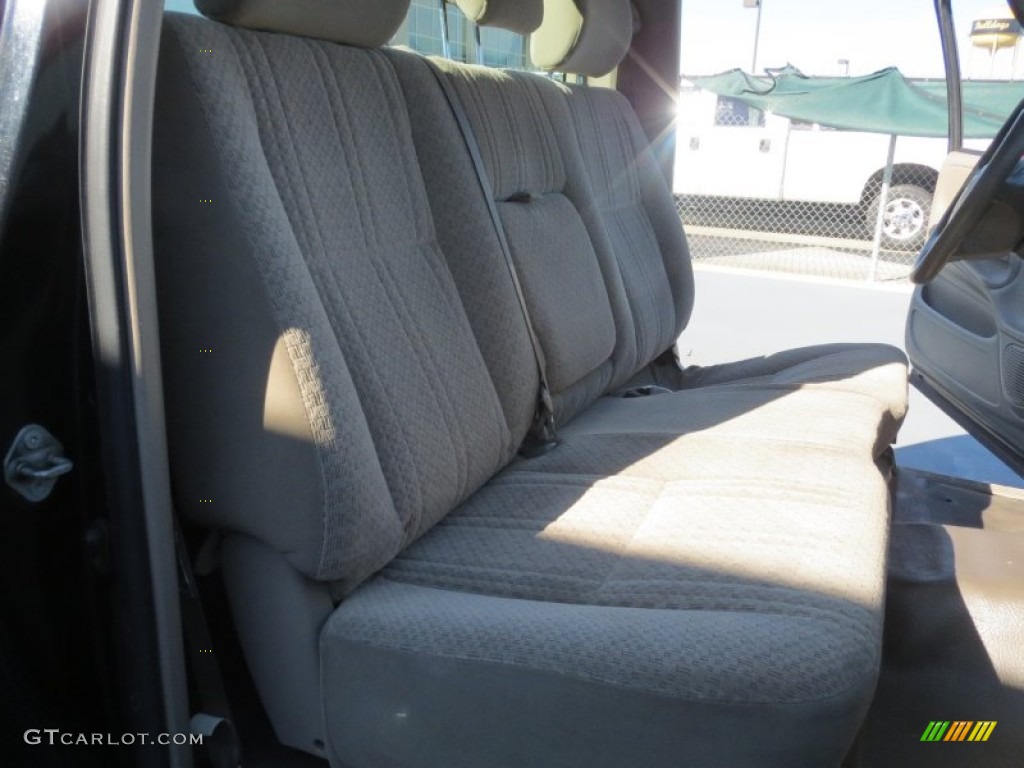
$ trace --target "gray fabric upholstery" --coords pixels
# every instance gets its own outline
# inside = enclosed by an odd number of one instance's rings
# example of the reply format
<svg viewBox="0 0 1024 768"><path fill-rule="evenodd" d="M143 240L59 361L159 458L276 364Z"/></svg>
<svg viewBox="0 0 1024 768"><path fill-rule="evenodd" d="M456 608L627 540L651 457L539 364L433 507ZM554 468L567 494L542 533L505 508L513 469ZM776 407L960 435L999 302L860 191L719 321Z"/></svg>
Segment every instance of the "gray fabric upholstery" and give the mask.
<svg viewBox="0 0 1024 768"><path fill-rule="evenodd" d="M533 417L538 387L537 374L526 327L479 184L460 132L432 74L421 57L389 49L388 55L399 76L410 115L413 136L436 227L438 240L454 278L482 354L490 371L507 420L514 451L526 434Z"/></svg>
<svg viewBox="0 0 1024 768"><path fill-rule="evenodd" d="M294 565L311 577L343 580L351 587L383 564L491 476L515 449L500 403L437 242L397 78L384 55L295 38L235 30L192 18L169 17L166 33L161 146L181 151L157 158L157 183L197 202L216 179L218 195L199 226L179 227L173 214L159 215L156 245L168 321L164 349L173 373L167 389L181 416L171 423L171 447L178 466L201 466L202 472L185 472L198 519L253 535L290 554ZM310 427L313 449L295 446L295 462L320 479L308 487L287 485L266 497L227 487L272 462L280 437L256 433L252 442L195 451L211 421L221 422L230 441L238 435L217 413L241 409L239 388L253 393L238 421L261 427L271 348L283 339ZM219 271L253 277L268 294L252 307L266 327L265 353L252 357L249 333L213 287L227 279ZM208 362L223 379L210 392L194 390L195 355L215 333L224 341ZM279 515L289 493L303 500L303 519ZM238 348L254 370L245 378L230 366ZM199 302L193 288L210 281L210 295ZM214 64L197 52L203 47L221 52Z"/></svg>
<svg viewBox="0 0 1024 768"><path fill-rule="evenodd" d="M635 334L630 345L620 344L621 354L631 357L625 365L638 370L673 345L689 320L694 296L692 268L683 232L667 186L650 151L634 112L622 95L609 89L563 86L573 114L574 135L591 182L601 224L609 239L620 271Z"/></svg>
<svg viewBox="0 0 1024 768"><path fill-rule="evenodd" d="M753 440L771 437L785 447L791 441L824 447L858 446L868 458L878 457L894 440L901 420L893 415L884 404L869 394L853 391L844 392L821 386L760 385L752 386L739 384L717 386L635 398L603 398L562 430L566 436L603 436L606 440L626 439L639 434L652 434L670 437L704 432Z"/></svg>
<svg viewBox="0 0 1024 768"><path fill-rule="evenodd" d="M306 579L287 563L277 551L246 536L228 535L221 541L220 554L225 584L235 628L265 709L279 741L295 748L322 753L325 742L319 660L315 651L323 625L335 609L328 585Z"/></svg>
<svg viewBox="0 0 1024 768"><path fill-rule="evenodd" d="M530 34L540 26L543 17L544 7L543 0L456 0L458 6L468 18L480 26L496 27L523 34Z"/></svg>
<svg viewBox="0 0 1024 768"><path fill-rule="evenodd" d="M615 347L616 333L614 320L605 295L605 286L594 255L587 247L589 240L586 229L569 200L555 193L527 203L508 202L500 204L499 211L521 279L538 337L544 341L550 384L554 393L565 392L609 359ZM573 286L572 292L565 291L565 286Z"/></svg>
<svg viewBox="0 0 1024 768"><path fill-rule="evenodd" d="M566 422L610 388L621 385L635 370L631 339L635 336L618 266L597 214L598 210L578 148L570 138L573 130L567 102L554 82L534 75L492 70L437 61L451 80L474 129L531 314L545 356L559 423ZM420 96L413 96L409 107L416 113L427 100L444 99L437 85ZM431 199L437 209L452 204L443 191ZM428 66L421 60L398 67L402 78L409 69Z"/></svg>
<svg viewBox="0 0 1024 768"><path fill-rule="evenodd" d="M195 0L198 11L211 18L238 27L284 33L364 47L379 47L391 39L401 24L408 10L410 0L283 0Z"/></svg>
<svg viewBox="0 0 1024 768"><path fill-rule="evenodd" d="M332 575L341 553L328 546L344 538L358 553L360 537L335 526L343 494L357 499L383 517L390 512L386 485L372 450L372 439L353 392L349 373L304 265L262 155L252 107L245 109L244 79L236 62L232 67L225 28L168 15L163 32L154 135L154 229L170 450L180 511L207 525L233 528L273 544L296 569L310 576ZM210 44L223 44L224 64L199 70L192 85L194 63L185 56ZM368 529L365 548L401 544L401 527ZM238 167L227 169L218 145L229 142ZM349 470L359 479L346 487L342 480ZM281 519L282 509L292 509L286 526ZM346 423L344 442L335 425Z"/></svg>
<svg viewBox="0 0 1024 768"><path fill-rule="evenodd" d="M276 565L302 574L277 595L302 594L307 580L331 581L329 593L340 600L318 638L326 746L334 765L643 765L818 766L839 764L861 721L878 671L889 496L878 462L902 415L906 369L889 351L858 347L803 351L697 372L646 366L687 321L693 285L681 232L647 163L634 119L618 97L579 95L537 76L444 65L476 133L492 186L481 190L440 89L420 57L243 29L171 15L162 42L154 165L155 240L172 459L182 511L204 524L245 535ZM530 422L537 383L527 334L483 195L496 201L556 388L563 443L539 459L513 458ZM309 648L310 621L275 628L273 643L242 643L268 667L273 648ZM668 377L678 392L633 400L600 395L639 376ZM306 657L264 673L260 691L286 690L280 670L314 668ZM251 634L275 612L237 603ZM238 579L253 559L226 559Z"/></svg>
<svg viewBox="0 0 1024 768"><path fill-rule="evenodd" d="M854 374L882 370L889 381L879 386L892 388L900 385L905 390L905 383L900 375L900 368L906 366L906 357L899 349L887 345L838 343L792 349L766 356L728 363L688 368L680 372L681 387L695 387L737 383L759 383L769 379L772 383L796 384L811 380L832 380L838 383L849 382ZM905 401L905 392L896 391L888 400Z"/></svg>
<svg viewBox="0 0 1024 768"><path fill-rule="evenodd" d="M477 768L518 768L525 765L601 768L640 766L647 768L819 768L838 765L852 737L851 725L862 717L862 710L849 708L855 693L824 700L760 707L670 697L523 667L385 649L378 646L352 643L325 633L324 676L330 685L369 692L359 700L327 701L327 719L344 748L331 754L339 766L463 766ZM404 591L412 606L416 597L431 598L435 608L455 601L463 612L473 601L448 592L406 587ZM620 647L647 651L638 634L630 631ZM488 597L488 609L498 611L500 602Z"/></svg>
<svg viewBox="0 0 1024 768"><path fill-rule="evenodd" d="M820 387L836 393L838 403L843 399L837 393L845 392L865 394L873 398L884 408L889 420L897 427L906 416L908 391L906 355L893 346L877 344L827 344L784 351L772 355L727 363L678 370L657 366L652 368L654 382L675 389L689 389L724 385L750 387ZM895 437L895 430L880 434L879 440L892 442Z"/></svg>
<svg viewBox="0 0 1024 768"><path fill-rule="evenodd" d="M625 56L632 40L634 19L630 0L544 0L544 20L531 38L531 59L540 69L592 76L602 76L614 69Z"/></svg>
<svg viewBox="0 0 1024 768"><path fill-rule="evenodd" d="M638 431L632 435L575 434L565 438L565 449L513 465L386 567L384 580L526 600L594 606L769 613L778 617L827 615L822 630L834 635L833 613L847 617L852 645L870 665L881 603L881 561L887 520L866 511L885 507L887 490L870 453L860 442L838 436L805 442L754 432L740 435L711 431L680 436ZM624 686L641 686L671 694L702 695L734 700L800 700L801 679L706 681L694 669L677 679L656 680L642 666L661 662L642 658L601 663L582 654L574 660L555 658L536 662L570 672L579 664ZM831 693L848 684L833 668L829 683L822 683L823 671L808 663L801 674L813 676ZM703 658L736 655L720 647L708 647ZM385 633L387 643L402 643L403 633ZM475 641L455 631L451 642L470 644ZM851 673L856 676L871 670L862 665Z"/></svg>
<svg viewBox="0 0 1024 768"><path fill-rule="evenodd" d="M644 765L714 765L728 753L728 765L837 765L869 701L879 664L885 543L888 488L875 466L870 447L878 405L866 396L851 397L839 410L831 392L788 392L802 401L780 409L766 391L712 401L710 389L693 393L687 412L707 427L679 437L661 429L656 419L635 419L633 434L583 432L570 425L558 450L536 460L515 462L336 611L323 636L328 728L345 732L335 757L354 765L388 765L391 752L408 754L413 745L465 765L544 764L556 753L573 765L616 765L623 755L615 741L636 739ZM814 423L788 439L762 411L775 407ZM545 738L519 738L515 747L484 724L503 717L518 735L543 721ZM595 699L629 723L621 732L615 715L594 729ZM368 663L387 671L388 686L370 686L364 679ZM509 679L526 701L505 713ZM367 719L363 707L375 712L373 742L359 735ZM458 722L465 737L449 745L445 723ZM489 747L466 724L484 729L502 748ZM723 742L728 732L757 733L749 741ZM446 691L448 677L458 681L455 697ZM401 721L378 715L401 710ZM552 745L551 731L569 743ZM349 691L332 702L331 691Z"/></svg>

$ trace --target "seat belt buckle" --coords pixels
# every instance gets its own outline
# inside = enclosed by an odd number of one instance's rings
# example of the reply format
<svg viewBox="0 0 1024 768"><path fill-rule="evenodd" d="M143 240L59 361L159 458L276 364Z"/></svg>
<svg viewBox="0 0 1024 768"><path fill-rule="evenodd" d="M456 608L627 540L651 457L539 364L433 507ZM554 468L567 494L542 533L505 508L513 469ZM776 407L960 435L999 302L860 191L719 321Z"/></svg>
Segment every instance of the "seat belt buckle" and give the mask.
<svg viewBox="0 0 1024 768"><path fill-rule="evenodd" d="M526 458L534 458L548 453L559 445L555 420L553 400L547 387L542 382L538 395L538 406L530 430L519 451L520 455Z"/></svg>
<svg viewBox="0 0 1024 768"><path fill-rule="evenodd" d="M642 397L647 397L660 394L671 394L673 390L657 385L645 385L622 391L618 396L622 398L627 399Z"/></svg>

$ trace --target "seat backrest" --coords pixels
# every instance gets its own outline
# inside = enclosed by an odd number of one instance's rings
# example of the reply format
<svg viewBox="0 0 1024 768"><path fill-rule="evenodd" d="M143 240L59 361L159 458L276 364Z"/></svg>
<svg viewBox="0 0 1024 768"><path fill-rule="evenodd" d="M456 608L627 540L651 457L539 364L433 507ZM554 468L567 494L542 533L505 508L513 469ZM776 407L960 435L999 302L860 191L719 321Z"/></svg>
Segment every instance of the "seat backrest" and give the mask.
<svg viewBox="0 0 1024 768"><path fill-rule="evenodd" d="M615 355L621 339L633 336L626 298L609 242L597 218L598 210L581 157L568 137L573 131L569 106L553 81L537 76L436 60L429 62L414 54L393 50L389 54L404 86L431 203L438 221L455 221L465 214L462 200L451 192L453 181L444 170L454 162L465 170L457 184L479 196L480 188L450 108L429 67L438 67L451 84L475 135L499 216L544 356L558 419L562 424L633 371ZM460 236L446 243L445 256L459 262L480 261L481 240Z"/></svg>
<svg viewBox="0 0 1024 768"><path fill-rule="evenodd" d="M693 306L693 279L691 263L682 227L667 185L650 150L649 143L629 102L619 93L608 88L577 85L561 85L572 112L573 141L577 144L596 200L601 227L609 240L625 291L635 336L633 340L634 368L638 371L673 344L688 322ZM536 65L550 71L594 77L603 76L615 69L627 53L637 19L630 0L602 0L598 2L576 2L572 0L546 0L543 23L531 39L531 55ZM624 340L622 355L628 356L629 343Z"/></svg>
<svg viewBox="0 0 1024 768"><path fill-rule="evenodd" d="M620 387L674 344L690 316L693 297L692 271L679 218L632 108L622 95L608 89L564 85L534 74L496 70L435 60L453 86L479 145L494 200L517 267L533 324L545 355L558 419L563 424L601 395ZM464 148L449 138L459 131L425 62L412 54L391 53L404 87L431 202L438 219L458 220L462 205L454 203L445 169ZM544 3L544 21L533 40L558 51L557 67L613 69L628 49L633 20L628 0L577 5L569 0L570 10L559 14L556 3ZM516 0L488 0L484 12L466 1L478 22L522 31L536 15L534 5ZM460 238L443 248L450 260L474 259L477 240ZM436 136L446 136L447 146L440 152ZM463 184L477 187L467 173Z"/></svg>
<svg viewBox="0 0 1024 768"><path fill-rule="evenodd" d="M631 106L622 94L608 88L568 85L563 87L569 101L576 138L597 201L598 217L609 239L625 292L635 334L633 368L638 371L673 345L686 326L693 307L693 278L689 252L678 215L669 190Z"/></svg>
<svg viewBox="0 0 1024 768"><path fill-rule="evenodd" d="M397 75L382 51L337 44L383 45L403 16L409 0L310 0L286 13L288 31L306 38L255 30L281 28L277 5L259 0L209 3L232 26L168 14L162 41L154 148L154 224L171 449L180 507L200 522L253 536L283 554L291 565L310 578L335 581L344 593L421 535L512 458L527 429L538 382L522 326L508 321L503 365L517 372L498 387L480 345L438 240Z"/></svg>

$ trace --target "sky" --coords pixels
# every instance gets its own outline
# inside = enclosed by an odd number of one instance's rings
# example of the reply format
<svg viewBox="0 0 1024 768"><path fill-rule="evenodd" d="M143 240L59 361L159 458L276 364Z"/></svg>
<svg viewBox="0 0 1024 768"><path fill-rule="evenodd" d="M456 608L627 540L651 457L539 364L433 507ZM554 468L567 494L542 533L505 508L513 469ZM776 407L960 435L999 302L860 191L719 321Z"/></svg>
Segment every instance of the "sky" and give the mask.
<svg viewBox="0 0 1024 768"><path fill-rule="evenodd" d="M943 68L939 34L932 0L857 0L848 3L831 0L762 0L758 69L792 63L807 74L822 75L846 74L838 60L848 59L850 75L866 74L888 66L897 66L910 77L943 77ZM757 10L744 7L743 0L682 0L681 73L694 75L711 74L735 68L751 71ZM1005 5L997 0L952 0L964 77L989 78L991 60L988 51L971 47L967 34L974 19L1009 15ZM1003 79L1010 77L1012 50L998 52L992 76ZM1022 42L1016 77L1024 79L1024 46Z"/></svg>

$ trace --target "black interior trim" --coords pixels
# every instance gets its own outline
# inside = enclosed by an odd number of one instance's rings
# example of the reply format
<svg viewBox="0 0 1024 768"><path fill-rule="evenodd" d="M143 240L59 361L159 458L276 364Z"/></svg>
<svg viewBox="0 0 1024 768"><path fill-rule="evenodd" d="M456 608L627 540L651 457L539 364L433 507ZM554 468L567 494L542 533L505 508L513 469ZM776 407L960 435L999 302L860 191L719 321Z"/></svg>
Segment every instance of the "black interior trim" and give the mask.
<svg viewBox="0 0 1024 768"><path fill-rule="evenodd" d="M94 0L90 5L83 72L80 194L82 213L85 272L95 365L100 442L109 524L109 540L115 599L114 628L120 661L119 686L126 725L137 732L176 733L188 732L188 707L175 560L165 445L160 443L163 429L159 363L156 329L148 192L149 176L153 94L162 4L128 0ZM132 764L142 766L190 766L192 762L188 746L132 748Z"/></svg>
<svg viewBox="0 0 1024 768"><path fill-rule="evenodd" d="M960 63L956 37L956 32L950 0L935 0L935 8L938 20L945 68L949 119L949 133L948 152L961 151L963 144L963 116Z"/></svg>
<svg viewBox="0 0 1024 768"><path fill-rule="evenodd" d="M976 416L960 406L935 383L919 370L913 369L910 376L910 383L973 437L1022 477L1024 477L1024 453L982 425Z"/></svg>

